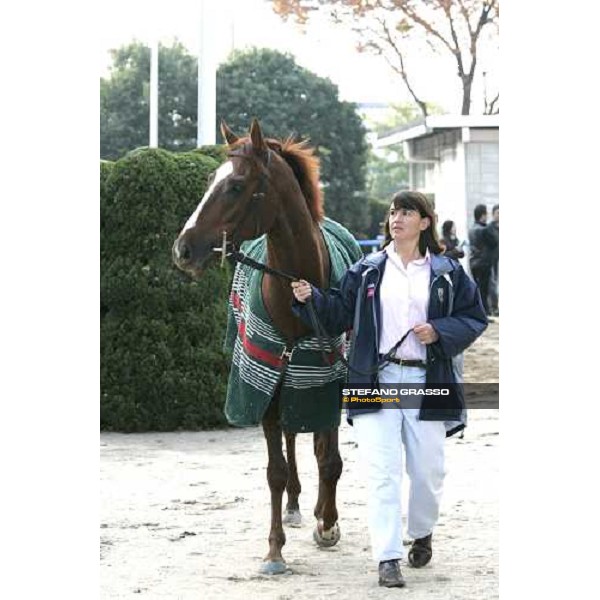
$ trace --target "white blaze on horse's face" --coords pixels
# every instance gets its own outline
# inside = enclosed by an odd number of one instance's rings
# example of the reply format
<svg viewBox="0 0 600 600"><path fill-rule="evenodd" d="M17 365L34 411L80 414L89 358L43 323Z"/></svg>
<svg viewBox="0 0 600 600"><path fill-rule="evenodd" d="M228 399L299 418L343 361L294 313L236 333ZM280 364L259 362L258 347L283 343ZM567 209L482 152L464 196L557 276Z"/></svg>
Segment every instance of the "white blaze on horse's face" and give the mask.
<svg viewBox="0 0 600 600"><path fill-rule="evenodd" d="M233 165L230 160L222 165L216 170L214 179L208 190L205 193L201 201L194 212L188 220L181 233L180 236L186 231L191 228L194 227L208 199L212 194L218 184L233 173Z"/></svg>

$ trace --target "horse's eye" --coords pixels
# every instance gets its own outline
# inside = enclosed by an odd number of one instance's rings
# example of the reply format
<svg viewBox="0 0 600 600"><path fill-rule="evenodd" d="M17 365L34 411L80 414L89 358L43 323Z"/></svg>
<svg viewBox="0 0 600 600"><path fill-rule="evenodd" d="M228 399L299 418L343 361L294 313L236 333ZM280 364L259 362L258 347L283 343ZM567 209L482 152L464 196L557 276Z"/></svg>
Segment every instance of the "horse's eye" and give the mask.
<svg viewBox="0 0 600 600"><path fill-rule="evenodd" d="M237 194L242 192L243 190L243 186L242 184L238 182L235 182L231 184L230 188L231 192L235 193Z"/></svg>

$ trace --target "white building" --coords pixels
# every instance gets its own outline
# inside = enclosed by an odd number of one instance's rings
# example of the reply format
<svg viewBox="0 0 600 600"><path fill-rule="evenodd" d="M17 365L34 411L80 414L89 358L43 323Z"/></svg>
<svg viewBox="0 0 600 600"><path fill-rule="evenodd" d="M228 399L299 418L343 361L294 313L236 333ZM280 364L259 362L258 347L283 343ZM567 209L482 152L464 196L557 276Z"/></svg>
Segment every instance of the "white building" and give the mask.
<svg viewBox="0 0 600 600"><path fill-rule="evenodd" d="M493 205L499 204L499 115L439 115L431 116L396 130L377 140L375 146L381 148L403 145L404 155L409 163L410 188L428 194L433 198L440 228L443 221L448 220L455 221L458 239L465 240L473 220L473 209L478 204L486 204L490 218Z"/></svg>

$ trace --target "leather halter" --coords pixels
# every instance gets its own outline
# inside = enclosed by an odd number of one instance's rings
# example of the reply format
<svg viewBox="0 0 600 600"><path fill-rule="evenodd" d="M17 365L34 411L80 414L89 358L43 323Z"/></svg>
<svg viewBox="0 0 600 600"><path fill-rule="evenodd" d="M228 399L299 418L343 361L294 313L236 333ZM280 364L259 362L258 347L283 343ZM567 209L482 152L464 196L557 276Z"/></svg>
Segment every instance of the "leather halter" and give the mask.
<svg viewBox="0 0 600 600"><path fill-rule="evenodd" d="M268 184L268 169L271 163L272 150L268 148L265 151L266 155L265 168L261 170L257 187L250 197L246 210L231 235L231 240L227 239L228 235L225 229L223 232L222 243L220 247L213 248L213 251L221 253L221 267L223 267L226 258L236 252L235 241L236 234L251 212L261 215L256 209L256 202L263 200L265 198ZM231 152L227 155L232 158L251 158L250 155L239 152ZM256 227L256 237L258 237L260 229L260 222L257 218ZM231 245L232 250L227 252L228 245Z"/></svg>

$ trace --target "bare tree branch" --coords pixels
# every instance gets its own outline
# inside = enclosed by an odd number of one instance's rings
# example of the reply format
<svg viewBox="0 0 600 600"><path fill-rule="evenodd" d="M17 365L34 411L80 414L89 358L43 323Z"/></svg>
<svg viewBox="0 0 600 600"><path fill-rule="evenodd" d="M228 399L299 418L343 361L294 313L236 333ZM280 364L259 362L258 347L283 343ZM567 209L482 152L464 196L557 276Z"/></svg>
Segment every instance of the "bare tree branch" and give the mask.
<svg viewBox="0 0 600 600"><path fill-rule="evenodd" d="M412 8L405 0L401 2L397 3L398 8L408 17L414 22L420 25L429 33L438 39L454 54L457 49L452 47L452 46L444 36L427 21L423 18L415 11Z"/></svg>
<svg viewBox="0 0 600 600"><path fill-rule="evenodd" d="M464 78L464 74L465 74L463 61L458 38L454 25L453 18L451 12L450 3L444 2L441 5L448 20L450 25L451 35L455 45L455 50L453 53L457 61L459 77Z"/></svg>
<svg viewBox="0 0 600 600"><path fill-rule="evenodd" d="M458 0L461 12L466 23L469 33L471 40L475 39L474 38L474 32L470 20L470 16L468 11L465 5L463 0Z"/></svg>
<svg viewBox="0 0 600 600"><path fill-rule="evenodd" d="M402 78L409 92L425 117L428 115L426 103L421 100L416 94L409 81L404 62L404 58L402 52L391 36L389 29L383 19L377 19L383 29L390 47L391 46L398 58L400 63L400 69L396 66L384 55L389 64Z"/></svg>
<svg viewBox="0 0 600 600"><path fill-rule="evenodd" d="M487 100L485 105L484 114L488 115L497 114L499 113L499 108L495 106L498 101L499 103L499 92L492 101L491 101L488 105Z"/></svg>
<svg viewBox="0 0 600 600"><path fill-rule="evenodd" d="M481 40L481 31L488 24L496 25L499 12L499 0L271 0L276 12L283 18L292 16L298 21L306 22L311 12L317 11L331 14L335 11L338 22L347 22L353 30L361 35L368 30L373 36L366 45L362 40L360 46L373 50L379 47L380 52L401 77L411 95L420 107L424 105L410 85L405 66L406 48L400 48L399 41L404 38L411 40L419 37L418 31L425 32L424 40L433 51L449 51L455 59L462 88L462 114L470 114L471 92L478 62L478 51ZM381 31L373 32L364 23L376 19L382 26ZM381 18L385 14L396 21L396 31L389 20L383 27ZM385 54L386 50L392 54L392 63Z"/></svg>
<svg viewBox="0 0 600 600"><path fill-rule="evenodd" d="M484 25L492 21L489 18L490 13L496 4L496 0L490 0L489 4L485 4L483 5L479 20L477 24L474 37L471 39L478 39L480 33Z"/></svg>

